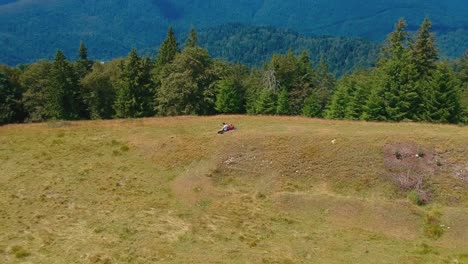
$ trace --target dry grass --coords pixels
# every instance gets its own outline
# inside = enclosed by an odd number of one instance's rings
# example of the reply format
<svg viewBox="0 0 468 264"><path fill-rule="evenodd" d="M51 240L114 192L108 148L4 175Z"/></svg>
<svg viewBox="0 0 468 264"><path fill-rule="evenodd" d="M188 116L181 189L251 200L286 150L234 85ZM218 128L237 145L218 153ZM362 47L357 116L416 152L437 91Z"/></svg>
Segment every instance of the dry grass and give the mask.
<svg viewBox="0 0 468 264"><path fill-rule="evenodd" d="M185 117L126 120L70 122L5 126L0 128L0 245L0 263L194 263L368 263L461 263L468 261L468 222L468 182L461 176L468 161L468 131L466 127L406 123L396 124L317 120L295 117L216 116L212 117ZM431 171L424 186L432 193L432 203L423 207L414 206L388 176L390 172L384 161L384 145L409 144L422 146L442 159L436 171ZM435 210L441 212L437 222L443 232L440 238L431 239L426 236L427 214ZM220 136L216 132L223 121L235 123L238 130Z"/></svg>

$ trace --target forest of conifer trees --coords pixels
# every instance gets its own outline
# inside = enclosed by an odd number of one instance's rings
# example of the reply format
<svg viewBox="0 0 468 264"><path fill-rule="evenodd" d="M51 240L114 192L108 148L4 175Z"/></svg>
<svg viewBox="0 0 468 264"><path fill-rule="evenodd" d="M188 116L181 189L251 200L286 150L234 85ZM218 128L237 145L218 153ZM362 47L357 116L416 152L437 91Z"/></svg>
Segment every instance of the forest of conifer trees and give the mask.
<svg viewBox="0 0 468 264"><path fill-rule="evenodd" d="M376 67L354 71L336 80L329 70L325 58L313 66L308 53L295 54L291 51L284 54L274 54L261 68L250 68L244 65L213 59L205 49L199 47L195 30L191 30L181 50L171 27L155 58L140 57L136 49L132 49L127 58L118 58L106 63L90 61L85 44L81 43L76 61L68 61L59 49L53 61L42 60L32 64L15 67L0 65L0 124L54 120L130 118L177 115L248 114L283 115L299 115L337 119L389 121L417 121L441 123L468 123L468 52L457 61L444 61L439 58L436 41L431 31L431 23L427 18L416 33L411 35L406 30L406 22L402 19L396 25L383 46Z"/></svg>

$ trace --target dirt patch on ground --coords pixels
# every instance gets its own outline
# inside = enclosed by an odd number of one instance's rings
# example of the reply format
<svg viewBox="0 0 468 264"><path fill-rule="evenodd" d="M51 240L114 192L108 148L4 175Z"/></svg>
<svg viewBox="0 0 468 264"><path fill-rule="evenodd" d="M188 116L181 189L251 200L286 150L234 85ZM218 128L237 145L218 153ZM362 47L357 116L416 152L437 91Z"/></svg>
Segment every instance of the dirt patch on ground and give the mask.
<svg viewBox="0 0 468 264"><path fill-rule="evenodd" d="M210 177L216 168L214 162L208 161L198 161L200 162L195 162L187 168L183 174L177 177L171 185L172 189L179 199L185 204L190 206L199 205L221 195L221 192L214 187L213 181Z"/></svg>
<svg viewBox="0 0 468 264"><path fill-rule="evenodd" d="M388 172L387 175L395 184L400 191L405 192L411 191L416 192L415 201L419 204L426 204L432 200L432 195L427 186L427 182L440 168L442 164L440 155L437 154L434 149L412 143L398 143L396 144L388 144L383 147L383 157L385 166Z"/></svg>
<svg viewBox="0 0 468 264"><path fill-rule="evenodd" d="M440 165L440 156L432 149L412 143L398 143L396 144L388 144L383 147L384 162L387 169L393 172L407 172L415 174L434 174L438 169L438 161Z"/></svg>

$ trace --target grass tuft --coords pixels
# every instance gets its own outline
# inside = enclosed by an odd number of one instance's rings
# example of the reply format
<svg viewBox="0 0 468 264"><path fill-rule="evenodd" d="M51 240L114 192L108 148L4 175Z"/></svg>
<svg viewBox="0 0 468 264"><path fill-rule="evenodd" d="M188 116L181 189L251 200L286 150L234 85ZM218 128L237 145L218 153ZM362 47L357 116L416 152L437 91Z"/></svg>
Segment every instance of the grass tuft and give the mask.
<svg viewBox="0 0 468 264"><path fill-rule="evenodd" d="M435 210L427 212L424 218L424 234L428 237L432 239L439 239L444 233L444 229L441 220L442 214L440 211Z"/></svg>
<svg viewBox="0 0 468 264"><path fill-rule="evenodd" d="M20 246L13 246L11 250L12 252L16 257L17 258L23 258L27 257L31 255L31 253L27 251L27 250Z"/></svg>
<svg viewBox="0 0 468 264"><path fill-rule="evenodd" d="M124 145L120 147L120 150L123 152L127 152L131 149L126 145Z"/></svg>

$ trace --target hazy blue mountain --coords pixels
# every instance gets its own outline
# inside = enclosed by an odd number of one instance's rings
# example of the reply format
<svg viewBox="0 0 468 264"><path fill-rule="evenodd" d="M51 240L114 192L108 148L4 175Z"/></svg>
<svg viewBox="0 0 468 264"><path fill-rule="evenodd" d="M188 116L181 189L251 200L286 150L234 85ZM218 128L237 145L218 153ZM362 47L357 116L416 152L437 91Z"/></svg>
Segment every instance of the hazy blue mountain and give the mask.
<svg viewBox="0 0 468 264"><path fill-rule="evenodd" d="M468 48L468 0L377 0L373 1L363 0L218 0L43 0L0 0L0 45L2 49L0 56L0 63L16 64L50 56L59 48L64 50L67 55L73 55L80 40L84 40L95 57L105 59L125 55L132 46L141 49L158 46L165 35L168 26L173 25L177 33L185 33L192 25L198 29L215 27L229 23L239 23L257 25L266 25L290 29L306 35L329 35L359 37L381 42L392 29L397 18L404 17L409 23L410 29L416 29L424 17L429 17L433 22L439 38L442 54L450 56L460 56L464 50Z"/></svg>

